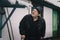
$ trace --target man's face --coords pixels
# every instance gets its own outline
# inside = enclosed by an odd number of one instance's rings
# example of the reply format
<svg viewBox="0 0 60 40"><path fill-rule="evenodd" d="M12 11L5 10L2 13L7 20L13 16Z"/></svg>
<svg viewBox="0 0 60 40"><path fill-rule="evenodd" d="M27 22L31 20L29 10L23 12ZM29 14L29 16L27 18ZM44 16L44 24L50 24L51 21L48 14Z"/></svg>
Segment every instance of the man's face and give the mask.
<svg viewBox="0 0 60 40"><path fill-rule="evenodd" d="M37 17L39 14L37 10L35 9L33 9L32 14L33 17Z"/></svg>

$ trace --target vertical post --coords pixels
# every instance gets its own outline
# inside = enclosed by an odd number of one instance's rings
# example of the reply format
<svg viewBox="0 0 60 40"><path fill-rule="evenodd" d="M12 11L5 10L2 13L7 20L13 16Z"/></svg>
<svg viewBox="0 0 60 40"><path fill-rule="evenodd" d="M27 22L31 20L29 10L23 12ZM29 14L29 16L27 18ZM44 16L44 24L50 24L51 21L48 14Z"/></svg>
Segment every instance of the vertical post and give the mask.
<svg viewBox="0 0 60 40"><path fill-rule="evenodd" d="M2 26L2 15L0 15L0 29ZM0 30L0 39L2 36L2 30Z"/></svg>
<svg viewBox="0 0 60 40"><path fill-rule="evenodd" d="M31 4L31 6L30 4L27 8L28 12L28 14L31 14L31 9L32 5L31 2L29 1L27 2Z"/></svg>

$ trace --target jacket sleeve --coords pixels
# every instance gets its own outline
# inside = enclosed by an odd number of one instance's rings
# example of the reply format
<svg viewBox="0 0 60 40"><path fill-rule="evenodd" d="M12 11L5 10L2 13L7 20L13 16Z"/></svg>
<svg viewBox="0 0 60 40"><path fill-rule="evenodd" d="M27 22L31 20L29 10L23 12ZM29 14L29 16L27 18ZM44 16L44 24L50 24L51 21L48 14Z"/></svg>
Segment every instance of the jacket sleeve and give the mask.
<svg viewBox="0 0 60 40"><path fill-rule="evenodd" d="M42 32L41 30L42 34L41 34L43 38L45 36L45 32L46 28L45 20L43 18L42 23Z"/></svg>
<svg viewBox="0 0 60 40"><path fill-rule="evenodd" d="M25 35L25 20L26 22L25 16L21 21L19 25L19 31L21 35Z"/></svg>

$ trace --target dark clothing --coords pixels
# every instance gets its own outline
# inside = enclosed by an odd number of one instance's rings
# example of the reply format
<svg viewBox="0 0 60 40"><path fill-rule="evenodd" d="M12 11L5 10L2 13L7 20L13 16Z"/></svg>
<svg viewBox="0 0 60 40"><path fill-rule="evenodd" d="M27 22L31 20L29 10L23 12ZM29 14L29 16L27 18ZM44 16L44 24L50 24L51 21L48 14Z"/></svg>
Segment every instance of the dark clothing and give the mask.
<svg viewBox="0 0 60 40"><path fill-rule="evenodd" d="M37 21L33 21L33 17L31 15L28 15L24 16L24 17L20 23L19 29L20 31L21 36L22 35L26 35L26 40L28 39L29 40L33 40L34 38L37 39L38 38L39 40L40 37L44 37L45 35L45 22L43 18L40 17L39 16Z"/></svg>
<svg viewBox="0 0 60 40"><path fill-rule="evenodd" d="M40 40L40 37L26 37L25 40Z"/></svg>

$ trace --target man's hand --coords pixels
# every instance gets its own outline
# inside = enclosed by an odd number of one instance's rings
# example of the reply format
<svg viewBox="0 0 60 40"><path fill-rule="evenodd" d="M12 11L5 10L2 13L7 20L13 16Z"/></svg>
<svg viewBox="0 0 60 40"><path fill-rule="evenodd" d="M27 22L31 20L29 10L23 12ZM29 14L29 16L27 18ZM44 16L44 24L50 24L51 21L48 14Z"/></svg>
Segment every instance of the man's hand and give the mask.
<svg viewBox="0 0 60 40"><path fill-rule="evenodd" d="M25 35L21 35L21 38L24 39L25 39Z"/></svg>

